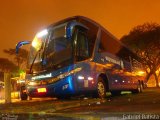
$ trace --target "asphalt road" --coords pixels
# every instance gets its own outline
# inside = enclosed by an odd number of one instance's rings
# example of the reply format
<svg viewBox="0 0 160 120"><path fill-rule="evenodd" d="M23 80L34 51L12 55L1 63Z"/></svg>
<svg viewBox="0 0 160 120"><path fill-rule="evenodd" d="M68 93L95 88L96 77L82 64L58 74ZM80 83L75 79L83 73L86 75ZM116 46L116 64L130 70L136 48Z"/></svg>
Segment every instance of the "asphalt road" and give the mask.
<svg viewBox="0 0 160 120"><path fill-rule="evenodd" d="M134 119L132 120L139 119L153 119L155 120L160 119L160 88L146 88L143 93L137 94L132 94L128 92L123 92L122 95L118 96L112 96L109 94L107 94L107 98L103 100L97 99L82 99L61 100L46 98L48 99L34 99L31 101L23 101L17 100L16 102L8 104L0 104L0 118L14 116L18 118L16 119L22 120L20 119L25 119L52 120L62 119L65 120L71 119L81 120L85 119L90 120L109 120L107 119L113 120L117 120Z"/></svg>
<svg viewBox="0 0 160 120"><path fill-rule="evenodd" d="M80 112L86 112L90 111L95 112L130 112L136 112L153 113L160 113L160 88L146 88L143 93L136 94L132 94L128 92L124 92L119 96L109 96L104 100L107 100L103 103L90 105L78 107L76 108L62 110L61 112L65 112L72 113L73 111Z"/></svg>

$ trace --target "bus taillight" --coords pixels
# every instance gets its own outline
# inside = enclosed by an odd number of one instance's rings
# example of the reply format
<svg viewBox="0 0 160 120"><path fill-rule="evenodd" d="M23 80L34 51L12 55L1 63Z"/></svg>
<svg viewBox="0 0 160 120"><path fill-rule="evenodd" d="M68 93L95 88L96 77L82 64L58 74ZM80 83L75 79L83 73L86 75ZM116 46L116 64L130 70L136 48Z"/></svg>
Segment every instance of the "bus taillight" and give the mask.
<svg viewBox="0 0 160 120"><path fill-rule="evenodd" d="M39 88L37 89L38 93L43 93L47 92L46 88Z"/></svg>

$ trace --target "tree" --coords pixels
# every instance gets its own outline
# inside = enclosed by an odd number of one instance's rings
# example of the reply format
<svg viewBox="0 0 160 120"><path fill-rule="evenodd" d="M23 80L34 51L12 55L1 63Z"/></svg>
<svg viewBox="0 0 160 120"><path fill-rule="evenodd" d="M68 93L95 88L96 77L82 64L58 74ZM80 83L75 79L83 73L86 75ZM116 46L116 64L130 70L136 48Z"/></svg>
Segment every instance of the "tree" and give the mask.
<svg viewBox="0 0 160 120"><path fill-rule="evenodd" d="M147 74L146 77L147 82L152 74L153 75L155 76L156 84L157 88L159 86L158 82L158 78L160 75L156 73L157 69L158 71L160 67L160 25L155 23L146 23L142 25L139 25L135 27L130 31L128 35L124 35L121 39L121 41L132 49L136 54L142 58L142 63L145 69Z"/></svg>
<svg viewBox="0 0 160 120"><path fill-rule="evenodd" d="M20 49L18 54L16 54L15 49L9 48L11 49L5 49L4 52L14 57L14 59L17 64L17 65L20 69L24 69L25 67L23 66L26 66L28 55L28 51L24 49Z"/></svg>
<svg viewBox="0 0 160 120"><path fill-rule="evenodd" d="M0 58L0 72L12 72L18 70L17 68L18 68L14 63L10 61L6 58Z"/></svg>

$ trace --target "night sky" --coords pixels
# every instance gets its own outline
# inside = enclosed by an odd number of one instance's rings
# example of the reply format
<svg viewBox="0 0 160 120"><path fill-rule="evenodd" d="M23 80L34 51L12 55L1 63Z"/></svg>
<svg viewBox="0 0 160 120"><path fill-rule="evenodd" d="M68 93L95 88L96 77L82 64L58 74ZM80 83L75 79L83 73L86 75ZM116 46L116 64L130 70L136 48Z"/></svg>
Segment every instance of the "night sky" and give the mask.
<svg viewBox="0 0 160 120"><path fill-rule="evenodd" d="M121 38L123 35L129 33L130 29L137 25L142 24L145 22L155 22L160 24L160 0L4 0L0 2L0 41L0 57L9 57L3 53L3 49L14 48L18 41L27 40L32 40L36 33L52 23L57 22L57 21L71 16L80 15L88 17L98 22L107 29L118 38Z"/></svg>

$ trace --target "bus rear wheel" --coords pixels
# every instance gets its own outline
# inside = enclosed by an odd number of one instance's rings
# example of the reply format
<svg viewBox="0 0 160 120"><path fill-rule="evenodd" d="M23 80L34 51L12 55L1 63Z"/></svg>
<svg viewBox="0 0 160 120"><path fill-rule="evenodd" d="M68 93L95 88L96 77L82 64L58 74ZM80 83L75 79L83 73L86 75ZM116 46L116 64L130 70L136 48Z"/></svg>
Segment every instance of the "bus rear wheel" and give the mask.
<svg viewBox="0 0 160 120"><path fill-rule="evenodd" d="M22 100L27 100L27 94L22 94L20 95L21 99Z"/></svg>
<svg viewBox="0 0 160 120"><path fill-rule="evenodd" d="M106 97L106 85L102 77L100 77L98 78L97 91L97 96L102 99Z"/></svg>

